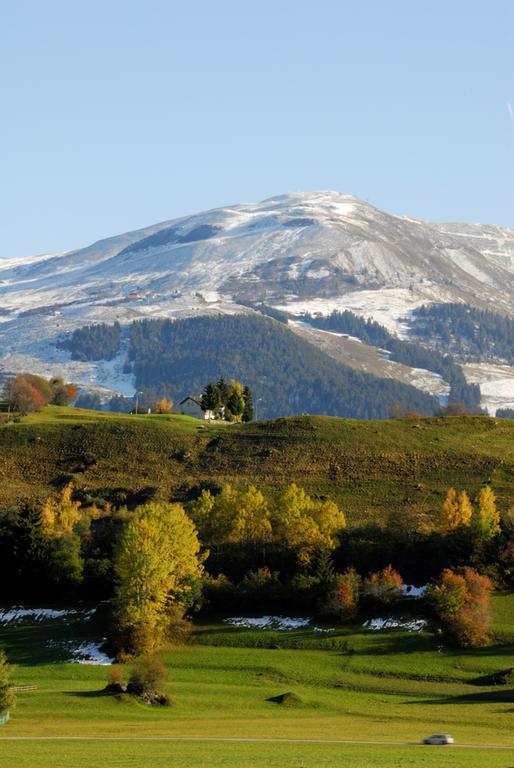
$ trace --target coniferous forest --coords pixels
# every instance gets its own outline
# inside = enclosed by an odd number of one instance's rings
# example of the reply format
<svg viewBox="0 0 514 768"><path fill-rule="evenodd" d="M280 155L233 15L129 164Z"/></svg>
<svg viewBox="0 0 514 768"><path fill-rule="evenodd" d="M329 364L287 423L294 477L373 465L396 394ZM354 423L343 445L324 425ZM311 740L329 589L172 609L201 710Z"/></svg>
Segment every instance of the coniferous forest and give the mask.
<svg viewBox="0 0 514 768"><path fill-rule="evenodd" d="M251 315L221 315L217 317L201 317L184 320L145 320L134 323L131 328L129 358L136 380L136 386L153 399L160 395L170 397L176 402L182 397L200 393L207 380L223 377L227 379L237 378L248 384L254 395L255 410L259 419L298 414L303 412L359 418L388 418L393 406L400 404L404 410L430 414L437 410L438 404L436 399L408 385L358 372L337 362L275 321Z"/></svg>

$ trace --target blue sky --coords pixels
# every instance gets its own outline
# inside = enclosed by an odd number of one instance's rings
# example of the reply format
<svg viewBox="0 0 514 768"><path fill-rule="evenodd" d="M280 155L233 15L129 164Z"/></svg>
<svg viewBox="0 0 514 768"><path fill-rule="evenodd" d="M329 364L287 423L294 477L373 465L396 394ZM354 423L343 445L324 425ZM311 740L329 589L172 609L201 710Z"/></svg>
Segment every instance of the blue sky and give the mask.
<svg viewBox="0 0 514 768"><path fill-rule="evenodd" d="M514 1L506 0L186 0L15 0L2 3L0 26L0 211L0 256L13 257L80 247L100 238L206 208L261 199L289 191L327 189L358 195L392 212L441 220L470 220L514 226L514 114L514 47Z"/></svg>

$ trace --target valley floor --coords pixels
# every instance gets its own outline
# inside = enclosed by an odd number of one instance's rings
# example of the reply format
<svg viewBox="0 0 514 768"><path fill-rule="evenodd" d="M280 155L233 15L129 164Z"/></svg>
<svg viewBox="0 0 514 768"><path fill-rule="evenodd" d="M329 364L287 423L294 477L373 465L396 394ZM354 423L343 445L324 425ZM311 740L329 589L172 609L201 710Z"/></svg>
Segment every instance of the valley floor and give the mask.
<svg viewBox="0 0 514 768"><path fill-rule="evenodd" d="M211 766L320 766L328 768L348 764L355 768L381 768L430 766L506 768L514 764L514 691L511 686L491 686L486 676L514 665L514 595L494 595L496 630L502 644L471 651L452 651L430 632L370 631L359 625L322 633L305 627L287 632L245 629L216 621L197 623L191 642L162 655L169 669L167 690L173 702L171 707L153 708L130 701L121 701L103 692L107 667L51 662L51 639L91 640L87 622L75 623L67 618L0 626L0 642L16 666L16 685L37 685L37 690L21 692L10 722L0 728L0 766L23 768L80 768L100 765L197 768ZM421 738L436 732L451 733L456 739L456 747L422 747ZM292 691L299 699L293 706L278 704L268 699Z"/></svg>

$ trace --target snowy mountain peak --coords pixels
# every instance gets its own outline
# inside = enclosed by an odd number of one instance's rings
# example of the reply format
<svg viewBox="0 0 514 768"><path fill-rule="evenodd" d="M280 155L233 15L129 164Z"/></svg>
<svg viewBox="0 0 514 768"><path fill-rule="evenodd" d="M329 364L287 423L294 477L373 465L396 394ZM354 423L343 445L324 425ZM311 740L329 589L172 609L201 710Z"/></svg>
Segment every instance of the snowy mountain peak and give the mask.
<svg viewBox="0 0 514 768"><path fill-rule="evenodd" d="M503 227L463 224L440 224L388 214L355 196L332 191L297 192L271 197L259 203L232 205L168 221L99 241L87 247L55 255L5 262L0 267L0 366L5 370L52 370L65 364L63 353L56 350L55 343L63 333L91 322L118 322L125 324L142 317L180 317L202 313L245 311L249 303L261 302L297 312L348 309L377 320L400 334L406 330L402 318L415 307L428 302L463 302L512 315L514 303L514 231ZM98 379L98 366L77 363L69 377Z"/></svg>

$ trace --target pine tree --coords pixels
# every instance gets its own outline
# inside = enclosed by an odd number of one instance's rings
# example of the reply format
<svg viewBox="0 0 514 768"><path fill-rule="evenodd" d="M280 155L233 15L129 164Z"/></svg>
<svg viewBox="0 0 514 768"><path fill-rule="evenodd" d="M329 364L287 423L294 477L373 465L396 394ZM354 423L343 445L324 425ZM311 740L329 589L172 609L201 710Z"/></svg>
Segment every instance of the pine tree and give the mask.
<svg viewBox="0 0 514 768"><path fill-rule="evenodd" d="M253 420L254 416L253 396L251 389L246 385L243 390L244 406L244 410L242 418L242 422L249 422Z"/></svg>
<svg viewBox="0 0 514 768"><path fill-rule="evenodd" d="M220 391L217 384L213 381L210 381L204 388L201 399L201 406L203 411L211 411L214 413L218 413L221 405Z"/></svg>

